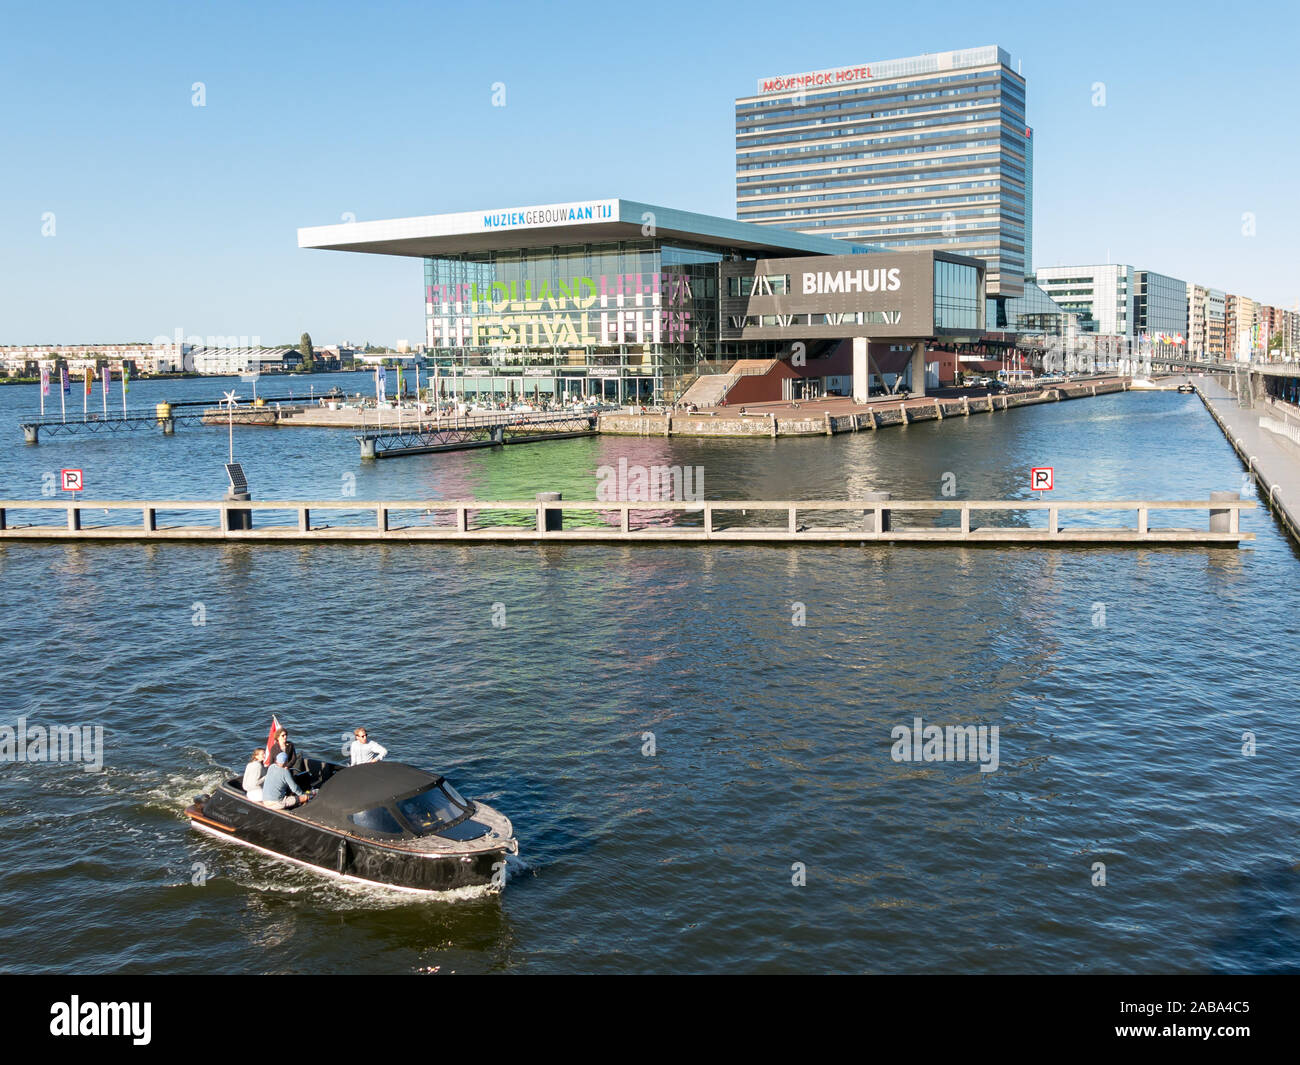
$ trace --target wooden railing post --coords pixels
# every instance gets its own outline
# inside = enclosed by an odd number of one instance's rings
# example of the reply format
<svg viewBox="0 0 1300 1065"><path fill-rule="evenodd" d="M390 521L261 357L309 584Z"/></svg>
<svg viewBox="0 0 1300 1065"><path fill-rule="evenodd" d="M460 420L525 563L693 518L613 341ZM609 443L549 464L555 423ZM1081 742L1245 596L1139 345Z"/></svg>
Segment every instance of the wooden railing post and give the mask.
<svg viewBox="0 0 1300 1065"><path fill-rule="evenodd" d="M792 504L788 510L788 531L793 534L797 531L797 518L796 514L797 508Z"/></svg>
<svg viewBox="0 0 1300 1065"><path fill-rule="evenodd" d="M1048 510L1049 518L1049 535L1056 536L1059 531L1059 513L1057 507L1053 506Z"/></svg>
<svg viewBox="0 0 1300 1065"><path fill-rule="evenodd" d="M382 505L377 507L377 527L380 532L385 532L389 531L389 515L388 508Z"/></svg>
<svg viewBox="0 0 1300 1065"><path fill-rule="evenodd" d="M143 508L143 527L146 532L152 532L156 531L156 512L154 508L147 506Z"/></svg>
<svg viewBox="0 0 1300 1065"><path fill-rule="evenodd" d="M468 532L467 520L468 522L468 509L464 507L456 507L456 528L458 532L463 533Z"/></svg>
<svg viewBox="0 0 1300 1065"><path fill-rule="evenodd" d="M298 510L298 528L300 532L306 532L310 531L310 513L309 508L301 507Z"/></svg>
<svg viewBox="0 0 1300 1065"><path fill-rule="evenodd" d="M711 504L706 503L704 506L704 530L706 538L710 538L714 532L713 521L713 509Z"/></svg>
<svg viewBox="0 0 1300 1065"><path fill-rule="evenodd" d="M70 531L79 531L81 528L81 515L80 508L74 507L67 508L67 526Z"/></svg>
<svg viewBox="0 0 1300 1065"><path fill-rule="evenodd" d="M1148 520L1149 508L1145 507L1138 507L1138 535L1146 535L1148 532Z"/></svg>
<svg viewBox="0 0 1300 1065"><path fill-rule="evenodd" d="M960 510L960 524L961 532L964 537L969 535L970 531L970 509L968 504L962 503Z"/></svg>

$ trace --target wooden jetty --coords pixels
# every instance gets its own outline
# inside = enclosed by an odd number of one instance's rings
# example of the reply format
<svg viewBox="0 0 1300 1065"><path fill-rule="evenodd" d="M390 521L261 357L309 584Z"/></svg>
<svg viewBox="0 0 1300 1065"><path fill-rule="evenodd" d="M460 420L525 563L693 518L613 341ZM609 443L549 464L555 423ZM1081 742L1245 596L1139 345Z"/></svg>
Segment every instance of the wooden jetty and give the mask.
<svg viewBox="0 0 1300 1065"><path fill-rule="evenodd" d="M137 500L0 500L0 541L89 542L156 541L278 543L367 543L392 541L454 543L622 543L863 544L874 542L956 545L1234 546L1255 536L1240 529L1240 512L1256 506L1234 493L1214 492L1210 499L1194 501L893 500L884 492L853 500L783 501L728 500L635 502L561 499L558 493L542 493L534 500L251 501ZM1119 511L1135 513L1136 525L1121 528L1062 523L1061 515L1098 514ZM1044 525L976 524L975 515L1047 513ZM1151 514L1209 512L1199 528L1152 525ZM956 515L952 524L934 525L936 515Z"/></svg>

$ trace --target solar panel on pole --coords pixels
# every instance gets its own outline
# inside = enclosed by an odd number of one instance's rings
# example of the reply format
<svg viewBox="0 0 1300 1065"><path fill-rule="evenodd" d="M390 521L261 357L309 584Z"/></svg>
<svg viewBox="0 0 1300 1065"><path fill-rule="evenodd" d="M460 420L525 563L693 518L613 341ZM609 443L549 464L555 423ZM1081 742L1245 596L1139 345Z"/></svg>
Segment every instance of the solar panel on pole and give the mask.
<svg viewBox="0 0 1300 1065"><path fill-rule="evenodd" d="M244 493L248 491L248 484L241 463L232 463L225 464L225 468L229 478L232 492L239 493Z"/></svg>

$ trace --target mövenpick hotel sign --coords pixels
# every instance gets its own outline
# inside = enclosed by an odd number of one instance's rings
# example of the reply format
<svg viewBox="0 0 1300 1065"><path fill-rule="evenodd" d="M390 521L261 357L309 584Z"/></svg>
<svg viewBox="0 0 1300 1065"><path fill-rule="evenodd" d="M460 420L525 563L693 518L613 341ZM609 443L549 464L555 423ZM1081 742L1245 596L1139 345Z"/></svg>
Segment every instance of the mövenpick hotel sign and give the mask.
<svg viewBox="0 0 1300 1065"><path fill-rule="evenodd" d="M760 78L757 83L759 93L781 93L794 92L804 89L821 88L866 80L872 77L871 68L867 66L855 66L814 71L784 77Z"/></svg>

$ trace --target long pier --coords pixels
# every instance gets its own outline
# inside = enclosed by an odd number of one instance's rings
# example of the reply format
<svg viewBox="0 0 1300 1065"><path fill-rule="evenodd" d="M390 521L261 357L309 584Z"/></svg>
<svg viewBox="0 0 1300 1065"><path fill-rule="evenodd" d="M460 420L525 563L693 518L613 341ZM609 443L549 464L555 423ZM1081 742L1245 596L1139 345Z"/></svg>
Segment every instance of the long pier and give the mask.
<svg viewBox="0 0 1300 1065"><path fill-rule="evenodd" d="M1257 505L1232 493L1213 493L1207 501L891 500L886 492L851 500L785 501L734 500L633 502L560 500L557 493L543 493L535 500L258 501L192 500L107 501L29 500L0 501L0 541L82 542L167 541L230 543L366 543L392 541L457 543L625 543L864 544L875 542L950 545L1234 546L1255 536L1240 529L1240 513ZM1062 515L1132 511L1137 524L1121 528L1062 524ZM1046 512L1046 527L975 524L975 514ZM1152 513L1208 511L1200 527L1165 527L1151 524ZM955 513L956 523L946 527L900 525L898 518ZM130 522L91 524L91 519L125 513L135 514ZM194 525L195 515L207 515L208 522Z"/></svg>
<svg viewBox="0 0 1300 1065"><path fill-rule="evenodd" d="M116 434L159 428L166 435L172 435L177 425L188 423L208 424L225 423L229 418L239 424L275 424L283 416L302 410L306 397L293 398L264 398L261 405L236 406L232 411L225 407L218 407L215 401L196 401L162 402L150 407L128 408L124 411L88 411L80 415L67 414L25 415L18 420L27 444L39 445L40 435Z"/></svg>

